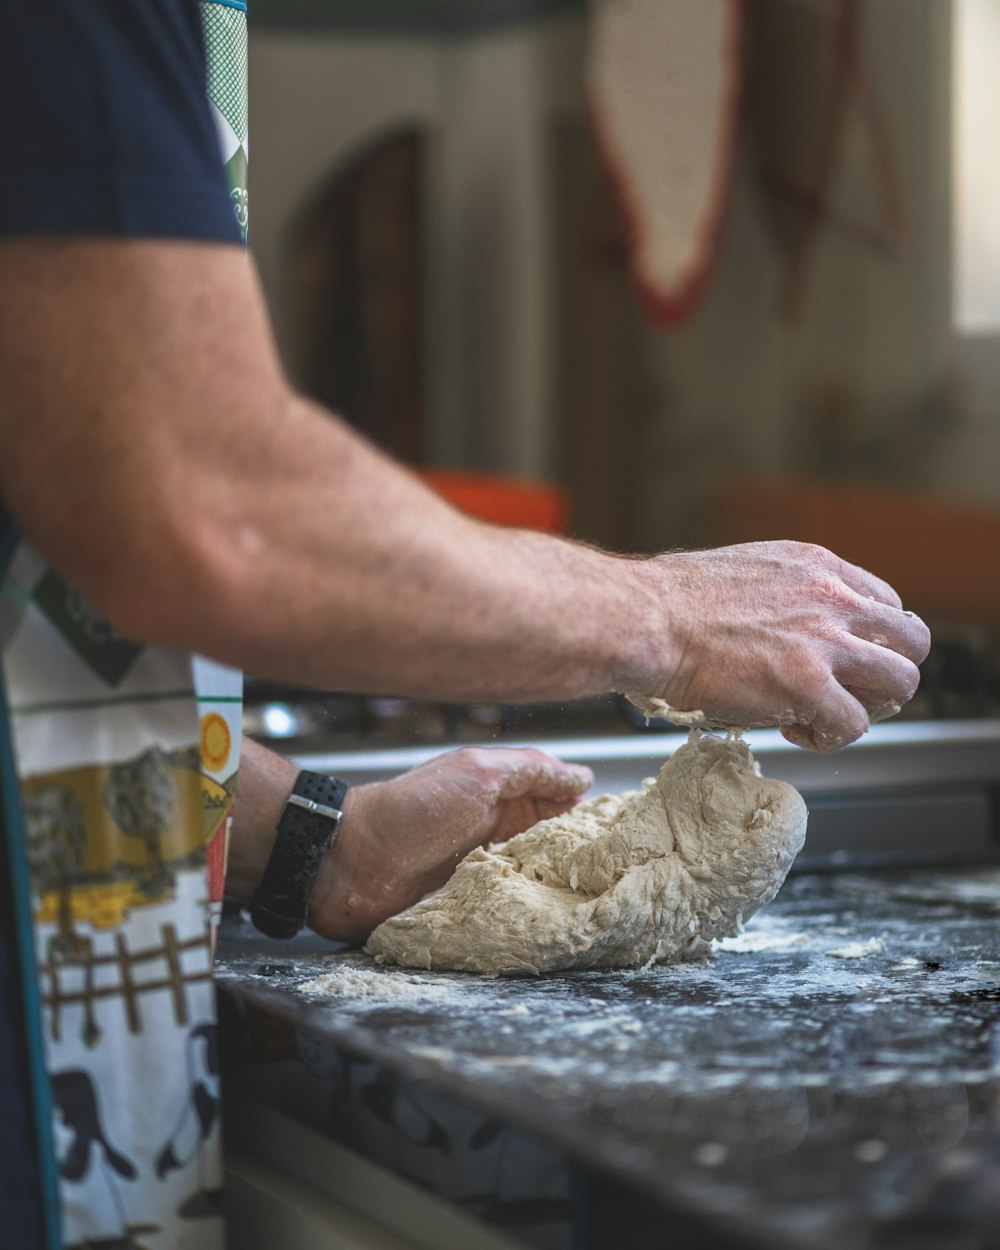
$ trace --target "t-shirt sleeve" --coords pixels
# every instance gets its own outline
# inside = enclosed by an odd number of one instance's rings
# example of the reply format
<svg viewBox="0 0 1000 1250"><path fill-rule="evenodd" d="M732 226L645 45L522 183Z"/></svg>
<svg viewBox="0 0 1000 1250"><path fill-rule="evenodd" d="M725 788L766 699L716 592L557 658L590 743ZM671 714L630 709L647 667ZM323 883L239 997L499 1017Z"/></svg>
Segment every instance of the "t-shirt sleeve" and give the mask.
<svg viewBox="0 0 1000 1250"><path fill-rule="evenodd" d="M243 240L229 196L217 135L206 97L206 65L197 0L0 0L0 235L75 234L197 238L239 243Z"/></svg>

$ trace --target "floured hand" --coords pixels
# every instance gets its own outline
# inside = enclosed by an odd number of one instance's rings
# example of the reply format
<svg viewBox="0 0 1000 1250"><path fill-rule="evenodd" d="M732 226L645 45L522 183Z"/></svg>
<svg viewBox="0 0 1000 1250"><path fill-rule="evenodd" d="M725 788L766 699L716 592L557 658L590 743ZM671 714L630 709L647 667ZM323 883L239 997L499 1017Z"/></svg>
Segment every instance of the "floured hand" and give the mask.
<svg viewBox="0 0 1000 1250"><path fill-rule="evenodd" d="M696 712L704 724L747 727L779 726L788 740L818 751L835 751L862 735L873 721L895 714L913 695L919 682L918 664L927 656L930 634L921 619L903 610L898 595L883 581L818 546L794 542L766 542L695 552L671 553L639 564L636 569L650 594L648 612L664 614L672 654L666 677L652 674L626 691L641 706L663 707L649 700L663 700L683 724Z"/></svg>
<svg viewBox="0 0 1000 1250"><path fill-rule="evenodd" d="M535 749L463 748L440 756L392 780L348 789L340 836L324 862L309 900L309 926L323 935L339 939L364 939L381 921L405 909L444 883L467 852L479 845L506 840L541 820L569 811L593 781L589 768L561 762Z"/></svg>

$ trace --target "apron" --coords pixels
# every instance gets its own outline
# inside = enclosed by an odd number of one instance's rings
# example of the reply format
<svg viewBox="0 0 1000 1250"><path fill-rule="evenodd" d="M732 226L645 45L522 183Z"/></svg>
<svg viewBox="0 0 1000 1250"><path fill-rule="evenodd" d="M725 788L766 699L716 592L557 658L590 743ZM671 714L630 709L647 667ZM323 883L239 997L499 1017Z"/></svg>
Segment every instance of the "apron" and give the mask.
<svg viewBox="0 0 1000 1250"><path fill-rule="evenodd" d="M0 516L0 849L9 904L8 971L21 1001L20 1020L29 1078L25 1095L33 1116L46 1247L54 1250L223 1250L221 1146L213 956L241 743L241 673L167 648L146 646L120 636ZM245 238L247 221L246 5L229 1L202 4L210 101L226 164L233 204Z"/></svg>

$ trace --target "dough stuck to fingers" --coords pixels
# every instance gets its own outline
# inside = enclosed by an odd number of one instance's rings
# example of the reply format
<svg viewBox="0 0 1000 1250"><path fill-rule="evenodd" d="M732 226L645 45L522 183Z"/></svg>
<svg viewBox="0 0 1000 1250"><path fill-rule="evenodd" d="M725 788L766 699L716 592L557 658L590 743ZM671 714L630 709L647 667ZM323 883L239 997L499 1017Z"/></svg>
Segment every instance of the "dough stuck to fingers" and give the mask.
<svg viewBox="0 0 1000 1250"><path fill-rule="evenodd" d="M641 792L593 797L563 815L543 821L498 847L470 851L445 886L379 926L370 936L365 949L381 961L415 967L517 975L573 969L631 967L707 954L710 940L737 933L746 919L775 896L804 840L807 815L802 797L787 783L762 777L745 741L736 737L719 738L695 732Z"/></svg>
<svg viewBox="0 0 1000 1250"><path fill-rule="evenodd" d="M675 708L662 698L635 693L626 693L625 697L645 716L647 725L653 719L662 719L679 727L692 729L710 727L704 712L699 709L688 711L682 711Z"/></svg>

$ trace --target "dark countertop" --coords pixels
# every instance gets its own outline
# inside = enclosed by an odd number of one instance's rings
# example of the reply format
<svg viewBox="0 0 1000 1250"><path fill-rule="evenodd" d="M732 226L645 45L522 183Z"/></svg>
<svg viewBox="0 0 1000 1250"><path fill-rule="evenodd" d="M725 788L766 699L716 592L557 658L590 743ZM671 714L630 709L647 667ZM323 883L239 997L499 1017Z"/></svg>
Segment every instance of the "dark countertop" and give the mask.
<svg viewBox="0 0 1000 1250"><path fill-rule="evenodd" d="M240 1019L261 1015L296 1032L300 1056L313 1042L371 1063L534 1135L582 1166L641 1193L661 1210L664 1234L674 1220L706 1220L718 1237L701 1245L729 1244L831 1248L892 1247L975 1250L1000 1245L1000 869L797 875L749 926L744 952L721 950L713 959L631 972L582 972L523 981L381 969L363 955L306 937L289 944L270 943L231 916L219 945L219 978ZM871 952L853 959L828 954L869 942ZM252 1063L258 1088L280 1101L280 1082L269 1086ZM333 976L325 995L303 985L320 976Z"/></svg>

